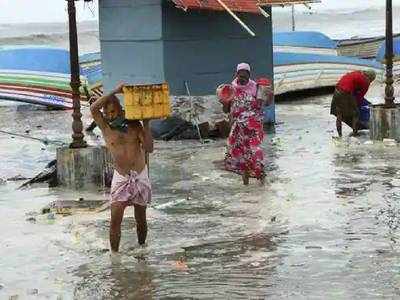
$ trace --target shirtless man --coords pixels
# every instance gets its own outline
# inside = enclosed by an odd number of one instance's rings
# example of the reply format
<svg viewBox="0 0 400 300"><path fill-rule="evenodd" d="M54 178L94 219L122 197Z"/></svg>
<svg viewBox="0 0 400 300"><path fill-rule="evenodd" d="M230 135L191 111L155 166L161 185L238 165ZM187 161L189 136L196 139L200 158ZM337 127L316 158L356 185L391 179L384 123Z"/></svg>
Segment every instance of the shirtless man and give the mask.
<svg viewBox="0 0 400 300"><path fill-rule="evenodd" d="M114 172L111 190L111 209L110 238L111 250L116 253L119 249L121 233L121 224L126 206L134 206L134 212L137 228L138 243L143 246L146 240L147 232L146 209L151 200L151 187L147 172L145 153L149 153L153 152L153 139L151 134L150 125L148 120L143 120L143 125L138 121L128 121L124 119L121 106L118 99L115 95L122 93L123 85L122 84L109 94L98 99L91 105L91 113L96 123L102 132L106 145L112 156L114 161Z"/></svg>

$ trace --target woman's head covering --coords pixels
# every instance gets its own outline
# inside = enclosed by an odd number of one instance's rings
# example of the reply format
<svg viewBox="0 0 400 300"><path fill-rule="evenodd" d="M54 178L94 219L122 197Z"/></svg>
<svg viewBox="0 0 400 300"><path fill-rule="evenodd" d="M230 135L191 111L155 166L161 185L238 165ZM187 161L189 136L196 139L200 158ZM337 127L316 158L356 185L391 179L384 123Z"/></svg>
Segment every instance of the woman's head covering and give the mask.
<svg viewBox="0 0 400 300"><path fill-rule="evenodd" d="M246 63L241 63L237 65L237 70L235 71L239 72L241 70L245 70L249 72L251 71L250 65Z"/></svg>
<svg viewBox="0 0 400 300"><path fill-rule="evenodd" d="M376 78L376 72L372 70L365 70L367 71L363 71L363 72L370 81L371 82L375 80Z"/></svg>

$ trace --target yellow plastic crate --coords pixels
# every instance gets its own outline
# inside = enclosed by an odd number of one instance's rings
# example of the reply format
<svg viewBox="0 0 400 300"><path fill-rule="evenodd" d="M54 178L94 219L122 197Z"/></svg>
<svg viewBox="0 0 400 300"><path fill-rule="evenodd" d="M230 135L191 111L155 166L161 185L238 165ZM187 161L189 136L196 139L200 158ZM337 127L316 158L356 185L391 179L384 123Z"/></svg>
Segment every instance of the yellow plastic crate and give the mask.
<svg viewBox="0 0 400 300"><path fill-rule="evenodd" d="M123 90L125 107L125 118L129 120L158 119L169 117L171 114L171 105L169 95L169 88L167 82L162 84L142 85L137 85L125 86Z"/></svg>

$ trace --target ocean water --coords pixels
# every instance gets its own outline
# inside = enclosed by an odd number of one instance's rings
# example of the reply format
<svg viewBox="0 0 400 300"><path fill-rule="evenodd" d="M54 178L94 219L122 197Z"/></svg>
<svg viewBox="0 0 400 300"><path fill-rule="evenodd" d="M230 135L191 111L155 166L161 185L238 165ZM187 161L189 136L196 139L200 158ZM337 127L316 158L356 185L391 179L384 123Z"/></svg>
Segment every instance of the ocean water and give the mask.
<svg viewBox="0 0 400 300"><path fill-rule="evenodd" d="M0 47L4 46L21 45L29 45L48 46L59 47L67 49L69 48L68 23L21 23L19 24L0 24ZM86 21L78 24L79 48L80 53L97 52L100 48L99 40L98 23L95 21Z"/></svg>
<svg viewBox="0 0 400 300"><path fill-rule="evenodd" d="M72 215L41 214L41 209L51 201L84 199L99 200L107 197L103 192L93 191L82 192L48 188L44 184L23 190L17 189L21 182L0 181L0 217L2 221L0 256L0 299L70 299L337 299L395 299L399 298L400 176L398 145L369 144L366 132L358 138L348 138L349 128L344 128L345 138L341 141L333 140L335 121L329 114L330 95L325 95L279 104L277 108L278 122L276 134L268 134L263 145L266 153L267 185L261 188L254 180L247 188L241 184L241 178L218 167L224 155L225 140L220 140L202 144L197 141L157 142L150 160L150 176L154 190L153 203L148 210L149 236L146 253L138 252L132 208L127 210L123 225L120 258L111 260L108 251L109 212L73 211ZM0 102L0 125L2 130L68 142L70 138L71 112L37 109L30 105L6 105ZM0 133L0 178L6 179L14 175L33 176L55 157L56 146ZM96 134L84 137L92 144L101 143ZM370 96L380 95L383 86L376 86ZM89 123L89 112L83 109L84 123Z"/></svg>

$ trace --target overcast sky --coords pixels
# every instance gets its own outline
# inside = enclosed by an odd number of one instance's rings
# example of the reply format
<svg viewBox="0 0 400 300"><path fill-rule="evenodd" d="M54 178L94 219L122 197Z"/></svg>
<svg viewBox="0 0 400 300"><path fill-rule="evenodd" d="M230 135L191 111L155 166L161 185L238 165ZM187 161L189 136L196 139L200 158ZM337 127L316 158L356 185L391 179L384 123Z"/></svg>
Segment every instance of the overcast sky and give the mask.
<svg viewBox="0 0 400 300"><path fill-rule="evenodd" d="M66 0L0 0L0 23L42 22L63 22L67 20L66 5ZM384 7L386 0L322 0L322 4L316 4L313 6L316 11L323 11L332 9L337 10L353 10L358 9L363 10L372 7ZM92 4L88 4L84 5L83 1L77 1L78 21L98 19L98 4L97 0ZM400 0L393 0L393 4L400 7Z"/></svg>

